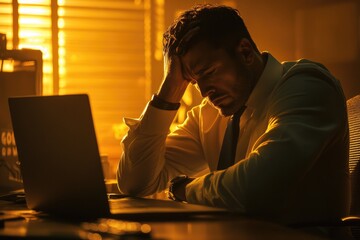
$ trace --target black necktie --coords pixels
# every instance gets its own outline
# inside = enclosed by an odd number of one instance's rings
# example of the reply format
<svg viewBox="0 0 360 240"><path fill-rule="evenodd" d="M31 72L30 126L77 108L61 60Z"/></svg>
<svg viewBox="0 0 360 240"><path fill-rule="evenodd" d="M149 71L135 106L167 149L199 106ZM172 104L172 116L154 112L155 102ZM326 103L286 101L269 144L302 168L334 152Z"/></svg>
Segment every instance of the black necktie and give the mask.
<svg viewBox="0 0 360 240"><path fill-rule="evenodd" d="M234 114L229 121L225 132L221 150L218 163L217 170L222 170L227 168L233 165L234 163L236 153L236 149L238 140L239 132L240 131L239 126L240 118L246 107L247 106L242 106L239 110L239 111Z"/></svg>

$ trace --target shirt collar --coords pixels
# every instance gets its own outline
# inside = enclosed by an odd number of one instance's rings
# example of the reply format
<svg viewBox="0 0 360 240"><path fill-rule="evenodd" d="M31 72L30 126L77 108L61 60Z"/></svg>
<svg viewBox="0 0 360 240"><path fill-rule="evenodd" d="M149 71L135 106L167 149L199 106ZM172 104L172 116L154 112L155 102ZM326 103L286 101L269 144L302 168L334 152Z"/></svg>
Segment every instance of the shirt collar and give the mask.
<svg viewBox="0 0 360 240"><path fill-rule="evenodd" d="M257 83L248 99L246 103L246 107L254 110L259 108L259 107L264 105L264 101L274 88L276 84L281 78L283 73L283 69L282 64L275 59L271 54L267 52L262 53L267 55L267 61L264 69Z"/></svg>

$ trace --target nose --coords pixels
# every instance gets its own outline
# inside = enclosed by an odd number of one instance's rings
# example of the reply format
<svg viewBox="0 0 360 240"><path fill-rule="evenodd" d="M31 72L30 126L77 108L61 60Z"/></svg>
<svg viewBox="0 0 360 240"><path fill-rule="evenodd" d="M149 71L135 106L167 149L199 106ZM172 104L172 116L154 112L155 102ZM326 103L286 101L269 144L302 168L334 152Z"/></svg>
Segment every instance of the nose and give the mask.
<svg viewBox="0 0 360 240"><path fill-rule="evenodd" d="M196 84L195 86L196 88L200 93L203 98L205 98L209 96L211 94L215 92L215 90L213 89L206 88L206 87L202 85Z"/></svg>

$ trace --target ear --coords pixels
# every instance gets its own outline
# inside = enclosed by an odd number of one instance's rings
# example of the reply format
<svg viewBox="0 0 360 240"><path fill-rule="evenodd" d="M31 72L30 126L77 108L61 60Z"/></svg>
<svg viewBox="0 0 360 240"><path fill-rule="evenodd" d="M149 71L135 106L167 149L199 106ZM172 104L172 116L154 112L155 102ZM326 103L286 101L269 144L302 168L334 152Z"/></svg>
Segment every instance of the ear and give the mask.
<svg viewBox="0 0 360 240"><path fill-rule="evenodd" d="M255 51L249 40L246 38L242 38L238 43L236 50L236 53L237 55L243 63L244 64L248 66L253 64L253 63L255 59Z"/></svg>

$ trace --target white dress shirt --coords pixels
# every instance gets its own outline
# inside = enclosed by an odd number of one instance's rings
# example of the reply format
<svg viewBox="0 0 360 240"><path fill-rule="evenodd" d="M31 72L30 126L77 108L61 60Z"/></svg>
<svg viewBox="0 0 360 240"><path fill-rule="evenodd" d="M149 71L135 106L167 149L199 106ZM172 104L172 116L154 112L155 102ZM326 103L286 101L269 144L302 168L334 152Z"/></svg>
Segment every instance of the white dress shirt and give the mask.
<svg viewBox="0 0 360 240"><path fill-rule="evenodd" d="M197 179L186 186L186 197L188 202L226 208L287 223L329 220L345 216L348 212L349 186L348 163L348 129L345 99L340 84L323 66L306 60L280 63L270 53L263 53L269 56L262 75L246 103L247 107L240 121L240 133L237 149L235 164L227 169L220 171L216 171L221 146L228 118L222 117L216 109L208 103L207 99L190 111L184 123L178 126L174 132L169 133L169 128L177 112L162 110L148 105L139 119L125 119L125 123L129 126L129 131L122 141L123 153L118 170L118 185L121 192L141 196L149 195L166 188L170 179L180 174L186 174Z"/></svg>

